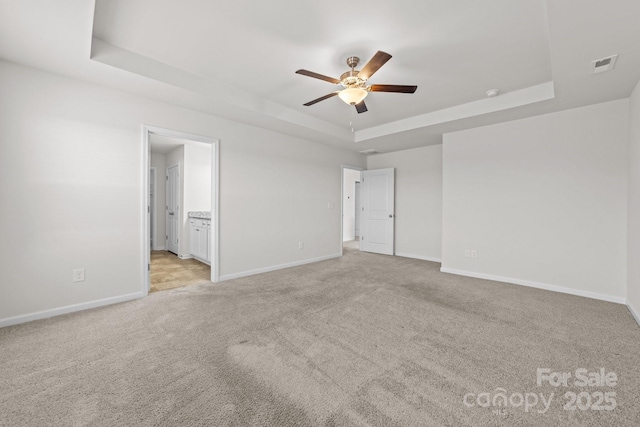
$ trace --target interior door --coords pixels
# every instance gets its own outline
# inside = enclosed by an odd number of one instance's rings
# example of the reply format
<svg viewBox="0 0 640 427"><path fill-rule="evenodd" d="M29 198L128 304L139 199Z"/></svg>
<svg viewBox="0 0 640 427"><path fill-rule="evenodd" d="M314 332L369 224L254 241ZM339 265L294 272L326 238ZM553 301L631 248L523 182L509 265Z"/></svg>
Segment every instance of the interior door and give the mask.
<svg viewBox="0 0 640 427"><path fill-rule="evenodd" d="M364 251L390 255L394 255L394 168L388 168L374 170L362 171L361 188L362 217L361 226L361 249Z"/></svg>
<svg viewBox="0 0 640 427"><path fill-rule="evenodd" d="M167 168L166 181L166 197L167 203L166 210L167 214L166 227L166 246L168 251L177 254L179 253L179 236L180 214L179 210L180 190L180 185L179 164Z"/></svg>

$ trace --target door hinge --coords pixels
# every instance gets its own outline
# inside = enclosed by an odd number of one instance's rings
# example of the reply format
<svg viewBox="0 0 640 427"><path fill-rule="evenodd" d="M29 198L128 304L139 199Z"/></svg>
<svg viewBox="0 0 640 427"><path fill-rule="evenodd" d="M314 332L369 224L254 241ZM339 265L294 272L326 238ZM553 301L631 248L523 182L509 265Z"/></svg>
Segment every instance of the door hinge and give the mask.
<svg viewBox="0 0 640 427"><path fill-rule="evenodd" d="M148 271L150 271L150 264L148 264Z"/></svg>
<svg viewBox="0 0 640 427"><path fill-rule="evenodd" d="M168 240L168 235L166 235L165 238L165 240Z"/></svg>
<svg viewBox="0 0 640 427"><path fill-rule="evenodd" d="M148 213L150 213L150 206L148 206Z"/></svg>
<svg viewBox="0 0 640 427"><path fill-rule="evenodd" d="M176 243L179 243L179 239L176 239Z"/></svg>
<svg viewBox="0 0 640 427"><path fill-rule="evenodd" d="M165 177L168 182L168 175L165 176Z"/></svg>

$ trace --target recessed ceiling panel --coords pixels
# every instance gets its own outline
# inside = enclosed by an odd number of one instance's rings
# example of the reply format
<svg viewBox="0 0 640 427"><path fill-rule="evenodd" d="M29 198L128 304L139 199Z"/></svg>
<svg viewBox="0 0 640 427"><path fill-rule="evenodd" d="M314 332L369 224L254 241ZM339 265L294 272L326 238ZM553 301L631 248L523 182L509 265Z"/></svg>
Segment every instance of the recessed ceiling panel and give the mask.
<svg viewBox="0 0 640 427"><path fill-rule="evenodd" d="M347 128L358 130L483 99L488 89L498 88L502 94L551 81L551 73L545 0L521 0L389 1L373 0L356 10L343 1L305 2L290 0L257 1L151 0L97 0L93 36L111 44L188 72L250 93L265 99ZM309 107L301 104L340 89L336 85L293 73L302 68L337 78L348 69L346 59L350 56L359 56L363 65L379 49L394 55L370 80L371 84L419 85L415 94L371 93L366 100L368 112L359 114L336 96Z"/></svg>

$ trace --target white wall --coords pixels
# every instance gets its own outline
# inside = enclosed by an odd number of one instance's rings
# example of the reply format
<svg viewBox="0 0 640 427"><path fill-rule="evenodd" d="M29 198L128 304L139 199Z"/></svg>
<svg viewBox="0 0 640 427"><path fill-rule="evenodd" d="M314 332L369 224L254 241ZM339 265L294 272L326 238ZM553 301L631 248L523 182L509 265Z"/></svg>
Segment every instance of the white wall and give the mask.
<svg viewBox="0 0 640 427"><path fill-rule="evenodd" d="M167 168L172 167L176 165L180 165L180 172L181 190L184 180L183 172L184 166L184 156L185 150L184 145L180 145L175 148L166 154L166 164Z"/></svg>
<svg viewBox="0 0 640 427"><path fill-rule="evenodd" d="M367 158L367 169L395 168L395 251L397 255L439 261L441 257L442 235L442 144L397 152L374 155Z"/></svg>
<svg viewBox="0 0 640 427"><path fill-rule="evenodd" d="M630 98L629 113L629 161L628 214L627 267L628 280L627 295L627 303L640 324L640 81L636 86Z"/></svg>
<svg viewBox="0 0 640 427"><path fill-rule="evenodd" d="M184 177L183 198L182 236L180 242L181 251L183 255L190 256L190 221L188 217L188 211L211 211L211 195L212 147L210 144L193 142L184 145L184 163L183 173Z"/></svg>
<svg viewBox="0 0 640 427"><path fill-rule="evenodd" d="M355 183L360 180L360 170L344 169L343 190L343 241L350 241L355 239Z"/></svg>
<svg viewBox="0 0 640 427"><path fill-rule="evenodd" d="M143 187L143 155L141 126L146 124L220 139L220 273L223 278L268 268L338 255L340 251L340 209L327 209L327 201L340 207L341 183L341 164L366 165L362 155L221 119L213 116L145 99L106 88L22 66L0 60L0 196L4 209L0 232L7 244L0 245L0 258L3 262L0 290L0 326L95 305L138 297L141 292L144 259L143 240L144 217L142 205L147 189ZM86 282L72 283L72 269L86 267ZM305 240L305 249L298 250L299 240Z"/></svg>
<svg viewBox="0 0 640 427"><path fill-rule="evenodd" d="M156 169L156 199L155 203L156 221L156 225L155 229L156 233L156 240L153 250L161 250L165 249L166 223L165 212L166 200L165 196L166 190L165 178L166 170L166 157L164 154L156 153L151 153L150 162L150 166L155 167Z"/></svg>
<svg viewBox="0 0 640 427"><path fill-rule="evenodd" d="M185 197L184 204L187 211L211 211L211 191L212 145L203 143L193 143L184 145L184 158L185 168L184 172L185 178Z"/></svg>
<svg viewBox="0 0 640 427"><path fill-rule="evenodd" d="M443 271L454 271L540 286L555 286L570 292L622 302L626 295L626 254L628 107L630 102L626 99L444 135L443 234ZM478 250L478 259L465 257L465 248Z"/></svg>

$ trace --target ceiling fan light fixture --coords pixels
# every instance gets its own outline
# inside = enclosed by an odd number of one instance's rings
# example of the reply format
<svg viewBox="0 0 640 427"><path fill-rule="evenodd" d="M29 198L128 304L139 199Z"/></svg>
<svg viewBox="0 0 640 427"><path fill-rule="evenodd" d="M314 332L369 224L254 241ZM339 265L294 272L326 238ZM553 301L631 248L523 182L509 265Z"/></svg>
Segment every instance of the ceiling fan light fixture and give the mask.
<svg viewBox="0 0 640 427"><path fill-rule="evenodd" d="M354 56L347 58L347 64L351 69L341 75L339 79L327 76L303 69L297 70L296 73L328 82L336 85L340 85L345 88L339 91L337 90L328 94L303 104L305 106L310 106L327 99L337 96L349 105L355 106L356 111L360 114L368 111L367 107L364 102L369 92L381 92L413 94L416 90L418 86L378 84L372 85L366 85L371 76L391 58L390 54L378 50L376 53L360 71L356 69L359 63L359 58Z"/></svg>
<svg viewBox="0 0 640 427"><path fill-rule="evenodd" d="M338 93L338 95L346 104L351 105L357 105L365 99L368 94L368 90L361 88L346 88Z"/></svg>

